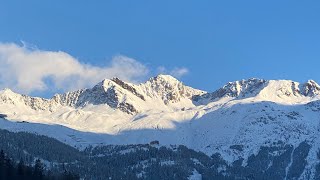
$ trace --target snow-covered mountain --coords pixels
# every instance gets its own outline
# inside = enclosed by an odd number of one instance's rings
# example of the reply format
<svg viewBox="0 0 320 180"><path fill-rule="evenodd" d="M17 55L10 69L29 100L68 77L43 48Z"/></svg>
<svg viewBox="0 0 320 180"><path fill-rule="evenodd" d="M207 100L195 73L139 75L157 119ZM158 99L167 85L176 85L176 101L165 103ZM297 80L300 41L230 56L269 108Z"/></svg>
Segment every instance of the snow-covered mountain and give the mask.
<svg viewBox="0 0 320 180"><path fill-rule="evenodd" d="M128 114L136 114L143 111L153 109L160 109L166 106L171 107L179 105L184 105L185 101L190 101L194 95L203 95L205 92L186 86L181 82L169 75L159 75L152 78L147 82L137 85L125 82L117 78L114 78L110 80L106 79L99 83L91 89L83 89L63 94L58 94L50 99L46 99L17 94L8 89L6 89L0 92L1 104L13 104L16 106L25 106L26 109L30 108L39 111L49 111L53 112L62 107L83 108L89 105L106 105L110 108L119 110ZM156 105L151 106L149 105L157 103Z"/></svg>
<svg viewBox="0 0 320 180"><path fill-rule="evenodd" d="M192 88L168 75L159 75L143 83L137 85L125 82L117 78L102 81L92 88L56 95L50 99L37 98L18 94L6 89L0 92L0 113L6 115L6 120L0 120L0 127L13 131L29 131L53 137L63 142L79 147L98 144L142 144L157 140L162 145L181 144L208 154L218 152L231 162L240 158L246 158L258 151L261 146L271 145L279 141L296 147L303 142L308 142L311 146L307 160L307 168L314 168L320 143L318 139L320 132L320 86L312 80L302 84L288 80L272 80L252 79L230 82L215 92L207 92Z"/></svg>

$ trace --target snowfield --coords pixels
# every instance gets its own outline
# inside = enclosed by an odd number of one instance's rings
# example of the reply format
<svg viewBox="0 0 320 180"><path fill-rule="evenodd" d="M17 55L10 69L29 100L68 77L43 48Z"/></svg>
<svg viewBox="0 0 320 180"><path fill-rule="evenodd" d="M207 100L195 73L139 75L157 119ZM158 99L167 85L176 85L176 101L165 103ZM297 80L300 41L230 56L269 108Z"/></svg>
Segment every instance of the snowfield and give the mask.
<svg viewBox="0 0 320 180"><path fill-rule="evenodd" d="M198 150L210 155L216 152L221 153L225 159L231 162L241 157L245 159L258 151L261 146L280 141L296 146L305 140L312 145L308 158L308 167L314 167L317 160L317 152L320 147L319 137L320 121L320 86L312 80L302 84L288 80L271 80L251 79L227 83L225 86L211 93L191 88L171 76L165 75L159 75L139 85L124 82L119 79L104 80L92 88L56 95L50 99L37 98L18 94L6 89L0 92L0 113L6 115L5 119L0 120L0 127L12 131L26 131L53 137L63 142L81 149L89 145L110 144L143 144L158 140L161 145L181 144L193 149ZM198 175L195 171L194 178Z"/></svg>

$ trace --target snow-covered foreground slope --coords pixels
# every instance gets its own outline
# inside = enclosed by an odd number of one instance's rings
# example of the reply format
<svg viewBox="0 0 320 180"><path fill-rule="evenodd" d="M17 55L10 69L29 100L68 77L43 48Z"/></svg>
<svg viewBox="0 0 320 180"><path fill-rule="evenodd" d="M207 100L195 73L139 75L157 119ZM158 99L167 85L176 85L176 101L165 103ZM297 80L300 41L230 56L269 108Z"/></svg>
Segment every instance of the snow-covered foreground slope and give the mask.
<svg viewBox="0 0 320 180"><path fill-rule="evenodd" d="M267 146L279 141L295 146L306 140L312 146L308 158L308 167L314 166L317 158L316 154L320 145L319 138L320 118L320 86L313 80L303 84L287 80L271 80L251 79L227 83L225 86L212 93L209 93L189 87L168 75L160 75L138 85L124 82L119 79L105 80L90 89L83 90L57 95L50 99L35 98L14 93L7 89L0 92L0 113L7 115L7 120L0 120L0 127L13 131L29 131L53 137L63 142L82 148L88 145L107 144L142 144L157 140L163 145L176 144L181 144L208 154L219 152L230 162L242 157L246 158L258 151L261 146Z"/></svg>

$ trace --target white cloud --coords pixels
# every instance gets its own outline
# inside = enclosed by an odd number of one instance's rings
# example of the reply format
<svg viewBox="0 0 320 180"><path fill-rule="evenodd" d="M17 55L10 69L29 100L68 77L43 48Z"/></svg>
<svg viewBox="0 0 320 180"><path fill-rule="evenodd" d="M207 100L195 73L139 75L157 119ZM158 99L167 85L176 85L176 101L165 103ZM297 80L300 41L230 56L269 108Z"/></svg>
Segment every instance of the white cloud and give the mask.
<svg viewBox="0 0 320 180"><path fill-rule="evenodd" d="M64 90L73 90L86 87L90 87L103 79L107 78L118 77L126 81L135 82L143 79L148 75L149 69L141 63L131 58L124 56L115 56L107 67L99 67L79 62L77 59L64 52L43 51L36 48L28 48L24 43L23 47L13 43L0 43L0 88L9 87L20 93L29 93L35 91L44 91L48 90L48 79L54 88Z"/></svg>
<svg viewBox="0 0 320 180"><path fill-rule="evenodd" d="M179 78L189 73L189 70L187 68L183 67L181 68L174 68L174 69L170 71L170 74L174 76Z"/></svg>
<svg viewBox="0 0 320 180"><path fill-rule="evenodd" d="M158 67L158 73L165 74L169 74L177 78L180 78L185 75L189 73L189 70L187 68L183 67L178 68L176 67L171 70L169 70L166 68L162 66Z"/></svg>

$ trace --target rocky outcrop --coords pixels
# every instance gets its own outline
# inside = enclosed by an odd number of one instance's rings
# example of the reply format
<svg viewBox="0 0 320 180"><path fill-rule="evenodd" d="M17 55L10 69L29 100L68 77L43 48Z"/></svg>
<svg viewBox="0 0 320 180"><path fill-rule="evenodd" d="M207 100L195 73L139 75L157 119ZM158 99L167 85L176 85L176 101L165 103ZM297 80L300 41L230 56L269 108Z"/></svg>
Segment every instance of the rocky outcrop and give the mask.
<svg viewBox="0 0 320 180"><path fill-rule="evenodd" d="M218 90L211 93L207 93L199 96L194 96L193 99L196 103L202 100L207 100L212 101L225 97L238 97L243 98L247 97L256 96L266 85L268 81L262 79L250 78L252 79L237 81L228 83Z"/></svg>
<svg viewBox="0 0 320 180"><path fill-rule="evenodd" d="M179 102L180 100L184 98L191 99L193 96L198 95L204 94L205 92L200 90L194 89L190 87L186 86L181 82L171 76L167 75L159 75L157 76L152 78L144 84L140 85L147 93L152 99L156 96L160 97L163 101L166 104Z"/></svg>
<svg viewBox="0 0 320 180"><path fill-rule="evenodd" d="M304 84L303 83L302 90L302 94L306 96L312 97L320 94L320 87L315 81L311 80L310 80L309 81Z"/></svg>
<svg viewBox="0 0 320 180"><path fill-rule="evenodd" d="M145 101L145 97L139 93L137 91L133 86L131 86L127 83L126 83L118 78L113 78L112 81L113 81L119 85L123 88L127 90L136 96Z"/></svg>

